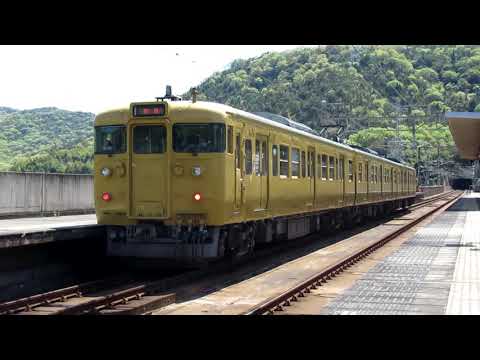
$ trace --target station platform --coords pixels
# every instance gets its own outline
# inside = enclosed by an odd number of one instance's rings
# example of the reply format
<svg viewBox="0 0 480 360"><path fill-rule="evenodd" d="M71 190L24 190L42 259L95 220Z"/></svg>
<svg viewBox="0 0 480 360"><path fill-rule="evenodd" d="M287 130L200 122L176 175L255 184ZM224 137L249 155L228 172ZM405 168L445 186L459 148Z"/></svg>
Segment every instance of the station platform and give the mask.
<svg viewBox="0 0 480 360"><path fill-rule="evenodd" d="M404 242L394 251L380 260L349 287L341 292L325 305L312 312L315 304L310 304L308 314L332 314L399 315L405 314L414 315L480 314L480 193L467 193L463 197Z"/></svg>
<svg viewBox="0 0 480 360"><path fill-rule="evenodd" d="M8 248L50 242L54 241L79 239L86 236L99 236L103 230L103 226L97 224L96 214L88 214L86 215L75 215L51 217L34 217L26 218L4 219L0 220L0 248Z"/></svg>

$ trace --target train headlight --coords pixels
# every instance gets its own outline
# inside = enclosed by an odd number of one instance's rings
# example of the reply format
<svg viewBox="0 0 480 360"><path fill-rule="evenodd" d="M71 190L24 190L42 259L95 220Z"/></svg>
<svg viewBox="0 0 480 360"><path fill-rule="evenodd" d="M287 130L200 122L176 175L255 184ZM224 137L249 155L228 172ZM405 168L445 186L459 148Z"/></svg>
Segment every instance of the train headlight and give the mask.
<svg viewBox="0 0 480 360"><path fill-rule="evenodd" d="M192 167L192 175L195 176L200 176L201 174L201 168L199 167Z"/></svg>
<svg viewBox="0 0 480 360"><path fill-rule="evenodd" d="M101 170L101 175L106 177L110 176L112 172L109 168L106 167Z"/></svg>
<svg viewBox="0 0 480 360"><path fill-rule="evenodd" d="M195 201L200 201L201 199L201 194L199 193L195 193L193 198L194 198Z"/></svg>

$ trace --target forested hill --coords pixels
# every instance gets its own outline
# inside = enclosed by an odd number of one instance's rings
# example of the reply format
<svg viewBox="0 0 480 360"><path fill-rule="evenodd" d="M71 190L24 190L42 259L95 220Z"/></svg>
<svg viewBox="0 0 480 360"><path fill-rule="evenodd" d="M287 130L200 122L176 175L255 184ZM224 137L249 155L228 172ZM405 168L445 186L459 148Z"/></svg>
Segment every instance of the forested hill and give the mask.
<svg viewBox="0 0 480 360"><path fill-rule="evenodd" d="M91 160L93 149L93 128L94 114L83 112L74 112L58 109L53 107L28 110L18 110L4 107L0 107L0 170L40 171L71 172L89 172L91 167ZM29 167L25 167L28 158Z"/></svg>
<svg viewBox="0 0 480 360"><path fill-rule="evenodd" d="M281 114L315 127L317 119L325 112L343 112L356 117L382 118L394 112L400 106L410 105L412 113L418 116L446 111L480 111L480 46L327 46L315 48L303 48L280 53L267 53L256 58L234 61L227 70L213 74L199 86L200 98L227 104L249 111L264 111Z"/></svg>

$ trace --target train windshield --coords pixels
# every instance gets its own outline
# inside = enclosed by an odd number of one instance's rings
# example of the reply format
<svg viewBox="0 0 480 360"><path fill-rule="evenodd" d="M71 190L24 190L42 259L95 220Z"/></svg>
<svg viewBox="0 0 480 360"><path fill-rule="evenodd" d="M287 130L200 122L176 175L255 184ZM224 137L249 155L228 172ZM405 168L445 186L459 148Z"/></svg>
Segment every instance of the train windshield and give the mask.
<svg viewBox="0 0 480 360"><path fill-rule="evenodd" d="M101 126L95 128L95 154L113 154L124 153L126 150L126 130L125 126Z"/></svg>
<svg viewBox="0 0 480 360"><path fill-rule="evenodd" d="M224 152L226 147L225 124L211 124L175 124L173 127L173 148L175 152L184 153L201 153Z"/></svg>

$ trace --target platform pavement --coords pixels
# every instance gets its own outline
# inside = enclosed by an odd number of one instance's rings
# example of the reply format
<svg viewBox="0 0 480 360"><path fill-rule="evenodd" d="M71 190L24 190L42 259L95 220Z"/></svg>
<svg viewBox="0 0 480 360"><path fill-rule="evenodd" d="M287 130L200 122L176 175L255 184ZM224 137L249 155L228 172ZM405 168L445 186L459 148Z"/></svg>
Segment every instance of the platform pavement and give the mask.
<svg viewBox="0 0 480 360"><path fill-rule="evenodd" d="M26 218L4 219L0 220L0 248L8 248L36 244L55 241L79 239L86 236L102 236L103 226L97 224L96 214L88 214L86 215L76 215L49 217L34 217Z"/></svg>
<svg viewBox="0 0 480 360"><path fill-rule="evenodd" d="M350 287L332 301L318 313L322 314L349 314L392 315L409 314L413 315L480 314L480 193L468 193L426 226L422 228L399 248L379 262Z"/></svg>

